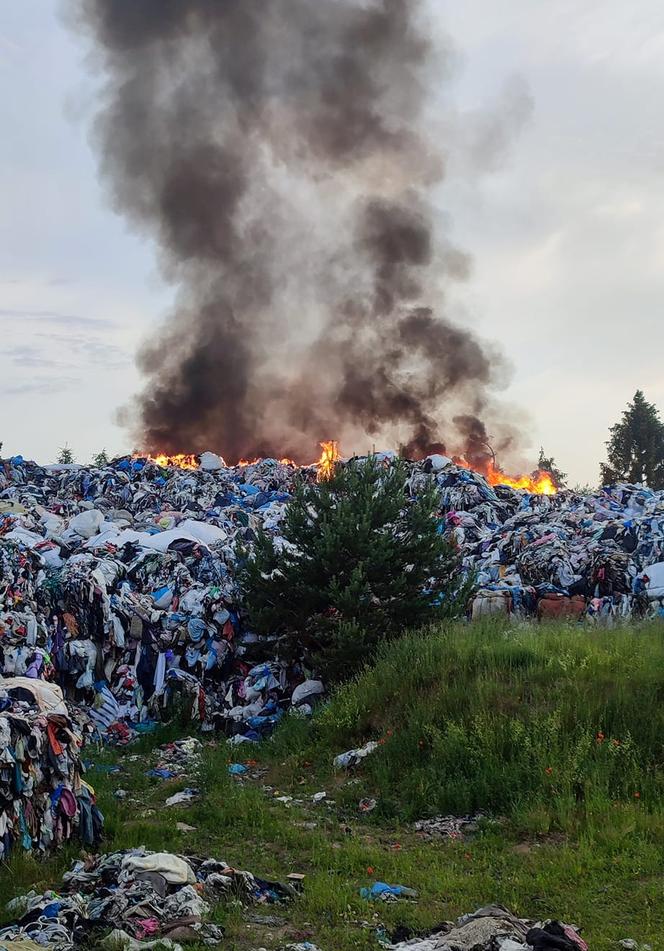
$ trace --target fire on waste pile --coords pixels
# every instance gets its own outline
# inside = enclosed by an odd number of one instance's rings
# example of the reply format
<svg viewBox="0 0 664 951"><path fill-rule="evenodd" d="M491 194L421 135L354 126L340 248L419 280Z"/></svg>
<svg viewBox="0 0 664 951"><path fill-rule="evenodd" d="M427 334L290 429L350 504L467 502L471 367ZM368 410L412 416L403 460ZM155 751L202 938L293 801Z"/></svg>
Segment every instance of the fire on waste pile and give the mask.
<svg viewBox="0 0 664 951"><path fill-rule="evenodd" d="M319 481L339 462L334 444L326 444L320 464L301 467L288 460L265 459L228 466L214 453L171 459L120 457L102 468L82 466L40 466L16 456L0 464L0 665L5 676L26 676L56 682L87 729L121 745L151 727L174 697L208 728L221 730L235 743L254 743L271 732L292 702L306 714L325 688L299 664L280 660L276 639L251 632L242 614L236 574L239 547L250 549L260 528L278 539L287 504L298 480ZM471 618L491 614L585 617L606 623L634 614L649 615L664 609L664 495L640 486L619 485L587 496L556 490L540 480L525 490L497 483L506 477L496 471L485 476L445 457L435 455L406 465L411 498L432 478L440 495L439 530L454 538L477 587L468 609ZM393 455L384 452L378 456L389 467Z"/></svg>

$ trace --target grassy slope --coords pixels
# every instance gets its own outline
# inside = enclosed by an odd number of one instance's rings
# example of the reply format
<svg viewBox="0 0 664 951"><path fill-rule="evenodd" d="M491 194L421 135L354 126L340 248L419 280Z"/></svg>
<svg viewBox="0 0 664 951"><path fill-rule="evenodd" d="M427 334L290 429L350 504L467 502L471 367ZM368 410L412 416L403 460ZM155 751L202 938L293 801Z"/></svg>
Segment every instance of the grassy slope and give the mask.
<svg viewBox="0 0 664 951"><path fill-rule="evenodd" d="M382 814L409 819L434 812L462 814L479 808L507 814L523 822L543 809L550 820L565 824L586 810L604 810L614 802L638 798L649 807L661 802L664 792L664 643L661 627L614 631L559 627L507 631L496 627L464 629L452 626L434 633L409 636L384 648L375 666L341 689L310 730L293 724L276 741L285 753L290 745L333 754L371 737L385 740L381 755L367 759L364 771L375 789L380 789Z"/></svg>
<svg viewBox="0 0 664 951"><path fill-rule="evenodd" d="M326 951L378 948L373 930L379 923L427 926L495 900L526 916L558 916L582 924L593 951L615 949L617 940L628 936L660 946L664 932L664 818L661 802L663 642L661 631L595 632L565 628L504 634L498 630L442 632L393 644L355 686L343 688L312 725L289 721L276 740L250 752L268 772L241 782L227 775L228 758L246 756L219 743L206 749L200 782L205 800L187 809L162 809L163 800L192 780L164 783L144 777L154 739L124 755L125 775L91 774L107 817L108 849L144 844L150 848L210 854L269 878L300 870L307 875L304 896L288 908L257 909L284 918L283 927L253 924L241 908L219 908L216 915L227 927L229 949L273 948L307 937ZM413 834L407 821L414 815L482 803L507 819L468 843L426 841ZM42 865L18 856L0 878L0 899L10 897L32 884L52 885L72 855L63 855ZM418 904L368 905L357 892L374 878L413 886L422 893ZM381 737L386 741L354 778L333 774L331 757L358 741ZM266 784L305 801L288 809L262 788ZM378 810L366 817L358 816L357 801L368 793L379 798ZM311 804L310 794L324 788L337 805ZM118 802L111 793L118 786L131 791L131 801ZM176 831L177 819L198 827L191 834Z"/></svg>

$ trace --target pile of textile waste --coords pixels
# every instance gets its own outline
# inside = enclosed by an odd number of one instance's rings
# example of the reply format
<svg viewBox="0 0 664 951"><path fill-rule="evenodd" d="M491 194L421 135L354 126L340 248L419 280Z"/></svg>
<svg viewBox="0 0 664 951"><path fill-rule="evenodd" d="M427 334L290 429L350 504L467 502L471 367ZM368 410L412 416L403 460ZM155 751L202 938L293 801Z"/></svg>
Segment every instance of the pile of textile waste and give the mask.
<svg viewBox="0 0 664 951"><path fill-rule="evenodd" d="M425 936L405 937L401 940L399 934L381 942L386 946L396 951L588 951L588 946L575 927L558 921L535 922L517 918L503 906L491 905L461 917L455 923L445 922Z"/></svg>
<svg viewBox="0 0 664 951"><path fill-rule="evenodd" d="M17 920L0 931L0 942L31 941L37 946L64 951L81 946L141 947L149 947L149 940L157 940L162 947L167 942L198 942L213 947L223 939L223 929L206 920L214 902L234 898L245 904L284 902L294 898L297 893L292 886L263 880L246 871L238 870L217 859L150 851L141 847L87 858L76 862L63 877L61 889L38 894L33 891L10 902L7 909Z"/></svg>
<svg viewBox="0 0 664 951"><path fill-rule="evenodd" d="M60 689L57 685L25 677L10 677L0 680L0 858L7 860L15 848L44 853L71 840L77 840L87 846L97 846L102 834L103 817L96 805L95 789L83 779L84 769L80 759L81 737L70 717Z"/></svg>
<svg viewBox="0 0 664 951"><path fill-rule="evenodd" d="M121 457L102 467L71 465L41 466L17 456L0 462L0 673L57 683L85 735L96 734L117 745L126 744L177 708L236 743L255 743L269 734L289 708L307 716L324 693L324 685L297 663L287 663L280 655L278 638L253 632L242 612L237 567L261 530L271 534L279 548L286 507L299 480L316 483L316 468L270 459L230 467L212 453L203 453L192 469L160 464L149 458ZM412 499L433 479L439 494L438 528L458 545L465 569L477 582L467 610L473 619L489 615L586 618L597 624L664 613L664 494L641 486L618 485L584 496L566 490L547 496L488 483L483 476L438 454L406 465L408 491ZM378 457L389 467L393 456L383 452Z"/></svg>
<svg viewBox="0 0 664 951"><path fill-rule="evenodd" d="M142 459L120 458L102 469L76 466L42 466L17 458L0 463L0 672L56 682L92 732L117 745L125 745L177 706L210 729L217 729L236 742L256 742L270 733L290 706L307 715L324 691L322 682L307 679L300 665L279 660L276 638L256 636L242 618L236 576L239 548L250 548L260 528L276 535L297 478L315 479L316 473L273 460L228 469L209 453L206 468L187 470Z"/></svg>
<svg viewBox="0 0 664 951"><path fill-rule="evenodd" d="M445 457L434 455L413 467L408 484L413 495L431 477L438 486L441 503L441 531L454 538L462 554L466 570L474 575L477 590L468 610L473 620L488 615L530 616L545 619L563 617L610 624L625 618L664 615L664 491L655 491L641 485L618 484L584 495L567 489L552 495L536 494L503 485L490 486L481 474L456 465Z"/></svg>

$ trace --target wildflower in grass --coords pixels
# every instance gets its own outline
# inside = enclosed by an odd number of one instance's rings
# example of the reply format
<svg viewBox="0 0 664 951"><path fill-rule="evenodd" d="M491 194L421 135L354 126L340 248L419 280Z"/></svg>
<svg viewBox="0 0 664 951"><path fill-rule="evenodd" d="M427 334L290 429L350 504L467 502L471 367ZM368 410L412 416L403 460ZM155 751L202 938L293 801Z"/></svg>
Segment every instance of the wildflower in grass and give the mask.
<svg viewBox="0 0 664 951"><path fill-rule="evenodd" d="M547 767L545 770L545 771L547 775L551 775L553 772L553 768L551 767Z"/></svg>
<svg viewBox="0 0 664 951"><path fill-rule="evenodd" d="M612 741L613 746L617 747L620 746L621 742L619 739L615 739L615 737Z"/></svg>
<svg viewBox="0 0 664 951"><path fill-rule="evenodd" d="M602 732L598 732L596 735L596 741L599 745L600 744L604 741L606 735Z"/></svg>
<svg viewBox="0 0 664 951"><path fill-rule="evenodd" d="M370 866L368 866L366 871L369 876L373 876L374 874L374 867Z"/></svg>
<svg viewBox="0 0 664 951"><path fill-rule="evenodd" d="M640 792L636 791L635 793L634 791L634 798L636 799L640 799L641 797L641 796Z"/></svg>
<svg viewBox="0 0 664 951"><path fill-rule="evenodd" d="M393 736L393 730L389 729L386 731L386 735L388 738Z"/></svg>

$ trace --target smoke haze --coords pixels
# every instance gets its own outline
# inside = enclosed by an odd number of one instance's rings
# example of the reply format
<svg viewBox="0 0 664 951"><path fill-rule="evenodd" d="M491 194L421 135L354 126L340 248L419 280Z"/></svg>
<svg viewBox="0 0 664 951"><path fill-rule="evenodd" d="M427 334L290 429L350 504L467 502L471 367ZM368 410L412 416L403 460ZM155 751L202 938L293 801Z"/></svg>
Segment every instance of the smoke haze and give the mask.
<svg viewBox="0 0 664 951"><path fill-rule="evenodd" d="M430 102L449 85L455 56L450 46L433 46L424 3L411 0L96 0L75 0L77 27L92 36L93 64L104 76L103 100L92 133L114 207L158 246L162 271L176 289L175 308L137 356L146 386L122 414L142 449L169 452L215 450L230 460L273 454L310 462L321 439L337 438L347 450L367 448L373 441L402 445L410 455L445 449L482 454L494 388L504 376L504 361L487 345L447 317L449 287L468 277L470 261L438 228L430 195L444 176L446 144L433 130ZM504 125L495 117L486 140L487 153L501 147L515 120L508 107ZM512 434L499 437L508 448Z"/></svg>

